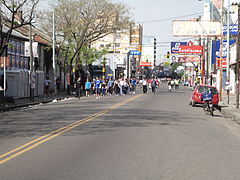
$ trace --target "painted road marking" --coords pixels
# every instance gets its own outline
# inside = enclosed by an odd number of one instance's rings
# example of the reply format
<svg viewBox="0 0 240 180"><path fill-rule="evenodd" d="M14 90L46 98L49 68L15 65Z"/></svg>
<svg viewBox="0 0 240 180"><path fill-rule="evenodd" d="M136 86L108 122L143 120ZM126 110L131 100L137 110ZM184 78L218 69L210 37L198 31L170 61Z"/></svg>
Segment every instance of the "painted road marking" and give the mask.
<svg viewBox="0 0 240 180"><path fill-rule="evenodd" d="M16 148L8 152L1 155L0 156L0 165L22 154L38 146L43 143L52 139L74 128L92 120L109 112L121 106L138 98L143 95L137 95L127 100L116 104L98 112L85 118L68 125L56 130L52 132L42 136L23 145Z"/></svg>

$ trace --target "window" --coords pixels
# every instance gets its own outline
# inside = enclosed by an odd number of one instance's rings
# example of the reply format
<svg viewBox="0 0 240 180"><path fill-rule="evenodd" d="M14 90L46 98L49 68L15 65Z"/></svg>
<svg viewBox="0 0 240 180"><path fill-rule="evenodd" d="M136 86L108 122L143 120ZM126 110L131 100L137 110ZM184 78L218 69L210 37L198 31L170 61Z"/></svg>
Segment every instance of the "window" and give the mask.
<svg viewBox="0 0 240 180"><path fill-rule="evenodd" d="M217 89L215 88L203 86L200 86L198 89L199 94L200 93L207 92L210 90L212 93L212 95L217 94Z"/></svg>

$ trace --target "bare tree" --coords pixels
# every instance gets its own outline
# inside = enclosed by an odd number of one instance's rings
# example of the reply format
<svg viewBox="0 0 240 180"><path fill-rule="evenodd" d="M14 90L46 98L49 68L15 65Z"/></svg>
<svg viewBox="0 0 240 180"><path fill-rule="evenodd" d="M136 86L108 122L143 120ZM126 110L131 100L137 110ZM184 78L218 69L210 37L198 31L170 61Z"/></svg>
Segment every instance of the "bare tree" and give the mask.
<svg viewBox="0 0 240 180"><path fill-rule="evenodd" d="M124 4L118 3L114 3L108 0L63 0L59 1L55 8L56 28L56 32L58 36L58 40L66 44L73 43L74 45L74 52L69 59L71 65L76 58L80 52L83 47L89 46L93 42L108 35L116 32L121 31L129 27L129 9ZM43 22L42 27L50 32L49 30L51 26L52 20L50 14L52 14L51 9L50 11L43 13L42 22Z"/></svg>
<svg viewBox="0 0 240 180"><path fill-rule="evenodd" d="M1 8L0 15L0 56L2 56L4 52L7 48L11 35L13 31L26 25L30 25L35 17L35 9L39 1L40 0L0 0L0 10Z"/></svg>

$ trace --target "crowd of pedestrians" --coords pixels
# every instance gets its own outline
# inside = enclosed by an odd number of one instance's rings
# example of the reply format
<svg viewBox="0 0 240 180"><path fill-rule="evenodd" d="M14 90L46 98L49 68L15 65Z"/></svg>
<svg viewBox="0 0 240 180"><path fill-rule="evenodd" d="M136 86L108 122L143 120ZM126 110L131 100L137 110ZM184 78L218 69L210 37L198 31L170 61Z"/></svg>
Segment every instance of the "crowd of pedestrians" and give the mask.
<svg viewBox="0 0 240 180"><path fill-rule="evenodd" d="M119 96L123 95L124 96L130 93L131 94L135 94L136 92L136 88L139 87L143 89L143 94L145 94L149 91L147 90L150 89L154 95L156 92L156 88L158 88L160 84L159 80L155 79L157 78L139 80L135 78L126 79L122 78L116 79L115 80L111 79L101 79L97 77L91 81L90 79L86 79L86 80L83 84L83 82L80 77L76 80L76 82L74 86L74 90L75 94L79 97L84 96L88 97L92 95L96 97L96 99L98 99L104 96L109 95L114 95Z"/></svg>
<svg viewBox="0 0 240 180"><path fill-rule="evenodd" d="M98 77L97 77L91 81L89 80L91 79L86 79L85 83L84 84L80 77L76 80L76 82L74 86L74 91L79 98L84 95L86 95L86 97L90 97L88 96L93 95L98 99L103 96L116 94L114 95L118 96L119 95L125 95L129 93L131 93L135 94L137 84L137 80L134 78L129 79L125 79L121 78L116 80L110 79L103 79L103 80Z"/></svg>
<svg viewBox="0 0 240 180"><path fill-rule="evenodd" d="M179 90L179 88L180 80L178 79L172 79L168 81L168 90L171 92L174 88L175 86L175 90Z"/></svg>
<svg viewBox="0 0 240 180"><path fill-rule="evenodd" d="M136 92L136 88L138 87L142 88L142 93L147 94L149 90L152 94L156 94L156 89L160 87L160 85L162 82L165 84L167 83L168 87L168 91L172 92L171 91L175 88L175 90L179 90L180 80L181 79L172 79L166 78L162 79L156 78L148 78L139 79L133 78L127 79L121 78L113 80L114 79L102 79L98 77L92 80L92 81L88 78L84 80L79 77L75 80L75 81L73 88L71 92L77 96L78 97L84 96L88 97L92 95L96 97L96 99L98 99L103 96L110 95L115 95L117 96L122 95L126 95L129 93L135 94ZM47 77L44 82L45 90L45 94L49 94L49 86L51 82Z"/></svg>

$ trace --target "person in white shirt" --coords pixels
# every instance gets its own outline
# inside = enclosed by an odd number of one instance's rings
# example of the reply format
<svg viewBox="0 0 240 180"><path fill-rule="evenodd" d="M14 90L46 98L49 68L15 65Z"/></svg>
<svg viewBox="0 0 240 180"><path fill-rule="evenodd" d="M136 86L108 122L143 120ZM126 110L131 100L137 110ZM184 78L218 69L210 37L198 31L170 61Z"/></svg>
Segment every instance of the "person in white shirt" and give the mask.
<svg viewBox="0 0 240 180"><path fill-rule="evenodd" d="M120 95L123 95L124 81L121 77L119 84L120 91Z"/></svg>
<svg viewBox="0 0 240 180"><path fill-rule="evenodd" d="M147 80L145 78L142 82L143 88L143 94L146 94L147 92Z"/></svg>

